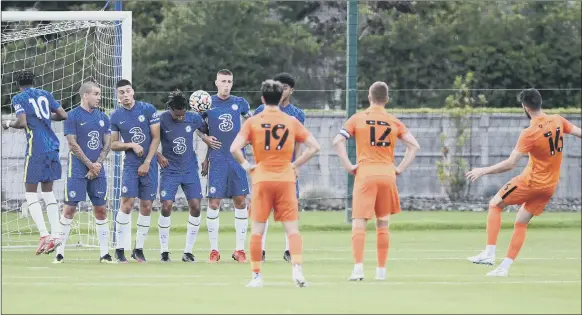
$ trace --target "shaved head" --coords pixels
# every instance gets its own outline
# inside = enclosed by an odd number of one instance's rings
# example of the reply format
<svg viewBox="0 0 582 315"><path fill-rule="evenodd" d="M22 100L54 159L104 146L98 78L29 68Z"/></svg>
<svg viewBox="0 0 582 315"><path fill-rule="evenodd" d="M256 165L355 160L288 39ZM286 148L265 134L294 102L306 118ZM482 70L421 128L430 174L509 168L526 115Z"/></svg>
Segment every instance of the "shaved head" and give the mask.
<svg viewBox="0 0 582 315"><path fill-rule="evenodd" d="M87 81L82 84L79 90L79 94L82 98L84 94L89 94L94 91L92 90L95 88L99 88L99 86L95 83L91 81Z"/></svg>
<svg viewBox="0 0 582 315"><path fill-rule="evenodd" d="M374 83L373 83L369 89L369 99L370 103L379 104L384 104L388 103L388 96L389 88L387 84L384 82L378 81Z"/></svg>

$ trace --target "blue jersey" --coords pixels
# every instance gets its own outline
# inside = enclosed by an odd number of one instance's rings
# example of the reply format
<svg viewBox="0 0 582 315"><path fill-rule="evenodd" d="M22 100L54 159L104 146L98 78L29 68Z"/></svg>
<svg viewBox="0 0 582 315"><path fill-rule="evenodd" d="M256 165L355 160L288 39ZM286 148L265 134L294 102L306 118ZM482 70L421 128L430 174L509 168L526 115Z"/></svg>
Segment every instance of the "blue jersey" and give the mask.
<svg viewBox="0 0 582 315"><path fill-rule="evenodd" d="M79 106L68 113L68 118L65 122L64 127L64 135L75 135L77 142L88 159L92 162L96 162L103 148L103 140L104 136L111 133L110 120L104 113L97 109L94 109L90 112ZM68 177L82 178L86 176L88 169L86 165L82 163L79 159L70 152L69 155ZM105 176L104 168L102 168L99 177Z"/></svg>
<svg viewBox="0 0 582 315"><path fill-rule="evenodd" d="M250 116L250 110L248 102L243 97L231 96L224 100L218 97L218 95L212 95L212 106L210 110L202 113L202 117L207 120L209 131L209 135L216 137L221 143L221 148L217 150L210 150L210 160L219 159L234 159L230 151L230 147L240 130L241 126L241 121L240 116L246 117Z"/></svg>
<svg viewBox="0 0 582 315"><path fill-rule="evenodd" d="M295 117L303 126L305 123L305 112L298 107L291 104L286 105L288 106L284 106L278 105L281 110L281 111L293 117ZM253 116L258 114L262 112L264 110L265 106L262 104L254 111ZM292 159L293 162L295 159L295 152L293 152Z"/></svg>
<svg viewBox="0 0 582 315"><path fill-rule="evenodd" d="M170 112L166 111L160 115L162 155L168 159L169 165L164 170L178 173L182 173L188 170L196 170L198 167L197 157L194 148L194 138L195 130L202 128L206 125L200 115L187 111L183 121L174 120Z"/></svg>
<svg viewBox="0 0 582 315"><path fill-rule="evenodd" d="M111 117L111 130L119 132L122 140L126 143L134 142L140 145L144 149L142 157L138 157L133 150L126 150L125 155L124 164L128 166L138 166L143 164L148 153L152 138L150 130L150 126L160 123L156 108L152 104L136 101L134 105L130 110L122 106L114 111Z"/></svg>
<svg viewBox="0 0 582 315"><path fill-rule="evenodd" d="M26 132L27 144L26 155L30 156L34 154L42 154L59 150L59 141L51 126L51 122L50 118L51 114L61 107L59 103L54 98L51 93L45 90L33 88L27 88L13 97L12 102L13 107L17 116L22 114L26 115L27 125Z"/></svg>

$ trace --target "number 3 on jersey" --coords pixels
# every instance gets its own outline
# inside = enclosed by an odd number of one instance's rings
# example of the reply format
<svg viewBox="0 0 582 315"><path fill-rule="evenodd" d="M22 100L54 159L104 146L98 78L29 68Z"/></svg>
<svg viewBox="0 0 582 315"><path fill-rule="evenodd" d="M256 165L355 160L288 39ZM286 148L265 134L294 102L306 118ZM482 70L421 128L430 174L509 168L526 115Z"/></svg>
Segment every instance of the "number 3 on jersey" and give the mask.
<svg viewBox="0 0 582 315"><path fill-rule="evenodd" d="M33 107L35 111L36 116L40 119L49 119L50 117L49 101L48 100L45 96L39 96L37 100L31 98L30 97L29 102Z"/></svg>
<svg viewBox="0 0 582 315"><path fill-rule="evenodd" d="M276 150L281 150L286 142L289 135L289 131L284 124L277 124L272 127L271 128L271 124L261 124L261 127L265 129L265 149L266 151L270 150L271 146L271 137L279 141L276 147Z"/></svg>
<svg viewBox="0 0 582 315"><path fill-rule="evenodd" d="M388 122L370 120L366 120L366 124L369 125L370 135L370 145L380 147L386 147L390 146L391 142L389 141L385 141L392 130ZM377 138L377 134L380 134L381 133L380 138Z"/></svg>

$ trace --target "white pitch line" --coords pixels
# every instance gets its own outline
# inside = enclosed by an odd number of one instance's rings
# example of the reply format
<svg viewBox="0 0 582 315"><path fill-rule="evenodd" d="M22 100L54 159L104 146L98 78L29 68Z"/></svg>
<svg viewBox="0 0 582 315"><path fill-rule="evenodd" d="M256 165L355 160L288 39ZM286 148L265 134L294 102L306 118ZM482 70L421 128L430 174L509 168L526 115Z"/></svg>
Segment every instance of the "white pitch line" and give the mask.
<svg viewBox="0 0 582 315"><path fill-rule="evenodd" d="M208 274L192 275L161 274L149 275L134 274L132 275L109 275L87 276L73 276L75 277L63 276L2 276L2 280L40 280L38 279L46 280L53 279L58 280L77 279L94 279L96 276L99 279L136 279L140 280L151 279L206 279L225 278L246 280L247 276L237 276L218 274L210 276ZM389 275L389 279L400 278L448 278L452 277L461 278L483 278L483 274L398 274L394 273ZM511 277L580 277L582 274L559 274L555 273L551 274L531 273L512 273ZM307 274L307 278L331 279L338 278L338 275L324 274ZM290 278L286 275L270 275L266 278L285 279Z"/></svg>
<svg viewBox="0 0 582 315"><path fill-rule="evenodd" d="M178 286L182 287L187 286L195 287L202 286L223 286L244 285L245 281L235 282L186 282L182 281L178 282L112 282L103 283L93 282L86 282L74 283L68 282L64 283L54 282L5 282L4 280L3 285L30 286L55 286L64 285L69 286L73 285L86 287L90 286L95 287L111 286L120 287L139 287L150 286L154 287L173 286ZM353 285L393 286L404 285L450 285L454 286L467 285L494 285L517 284L534 284L559 285L580 284L582 281L578 280L541 280L519 281L505 281L498 279L501 281L469 281L465 282L459 281L414 281L410 282L396 281L361 281L353 283ZM351 285L349 281L322 282L308 282L308 286L335 286L343 284ZM266 287L273 286L296 286L293 282L270 281L267 277L264 284Z"/></svg>

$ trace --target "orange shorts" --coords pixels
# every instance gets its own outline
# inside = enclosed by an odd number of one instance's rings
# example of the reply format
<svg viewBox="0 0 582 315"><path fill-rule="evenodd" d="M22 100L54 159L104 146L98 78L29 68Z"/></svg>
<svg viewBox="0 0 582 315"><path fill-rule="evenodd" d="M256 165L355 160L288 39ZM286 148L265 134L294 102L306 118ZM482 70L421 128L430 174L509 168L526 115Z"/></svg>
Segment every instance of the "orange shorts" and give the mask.
<svg viewBox="0 0 582 315"><path fill-rule="evenodd" d="M250 213L251 220L258 222L267 222L272 208L273 209L275 221L294 221L298 220L298 200L296 196L296 187L295 182L260 182L252 185L251 206L252 210Z"/></svg>
<svg viewBox="0 0 582 315"><path fill-rule="evenodd" d="M375 176L368 176L361 178L356 177L353 190L352 219L371 219L375 214L376 218L381 218L391 214L396 214L401 212L399 196L394 176L379 175Z"/></svg>
<svg viewBox="0 0 582 315"><path fill-rule="evenodd" d="M524 209L533 215L538 216L542 214L546 206L549 202L553 195L557 186L542 188L529 187L525 185L515 177L499 190L497 194L503 199L503 203L507 205L523 205Z"/></svg>

